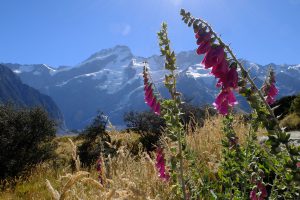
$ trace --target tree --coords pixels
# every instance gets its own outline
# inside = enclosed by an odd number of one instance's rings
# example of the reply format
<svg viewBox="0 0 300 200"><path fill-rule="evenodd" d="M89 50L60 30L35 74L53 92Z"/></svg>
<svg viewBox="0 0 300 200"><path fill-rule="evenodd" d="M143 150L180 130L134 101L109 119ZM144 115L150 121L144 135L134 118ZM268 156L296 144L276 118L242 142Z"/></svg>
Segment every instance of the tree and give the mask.
<svg viewBox="0 0 300 200"><path fill-rule="evenodd" d="M130 111L132 112L125 113L124 116L124 121L127 125L128 129L140 134L141 136L140 141L145 149L149 151L153 150L155 145L157 145L158 142L162 133L162 130L165 126L165 122L163 118L150 111L136 112Z"/></svg>
<svg viewBox="0 0 300 200"><path fill-rule="evenodd" d="M80 136L83 140L82 144L78 147L79 155L81 161L85 166L89 167L96 162L100 155L102 152L105 156L114 152L114 149L110 148L109 144L107 144L111 142L111 139L109 135L106 131L106 127L108 120L107 116L105 116L103 112L98 112L97 116L96 116L91 124L92 125L87 126L86 128Z"/></svg>
<svg viewBox="0 0 300 200"><path fill-rule="evenodd" d="M217 113L215 109L210 106L205 106L199 107L192 104L186 103L180 105L181 111L183 113L181 116L181 121L185 126L186 132L188 128L191 128L193 132L195 130L196 126L202 127L204 124L205 119L209 116L212 116L216 114Z"/></svg>
<svg viewBox="0 0 300 200"><path fill-rule="evenodd" d="M7 105L0 105L0 179L4 179L8 177L12 177L21 175L21 173L25 172L33 166L50 158L54 155L55 146L52 142L52 140L55 136L56 132L56 125L54 121L50 119L45 111L40 108L17 108L12 105L5 104Z"/></svg>
<svg viewBox="0 0 300 200"><path fill-rule="evenodd" d="M129 129L136 132L141 134L146 132L160 135L161 133L162 128L166 126L165 125L164 119L154 113L150 111L138 112L130 111L132 112L125 113L124 116L124 121Z"/></svg>

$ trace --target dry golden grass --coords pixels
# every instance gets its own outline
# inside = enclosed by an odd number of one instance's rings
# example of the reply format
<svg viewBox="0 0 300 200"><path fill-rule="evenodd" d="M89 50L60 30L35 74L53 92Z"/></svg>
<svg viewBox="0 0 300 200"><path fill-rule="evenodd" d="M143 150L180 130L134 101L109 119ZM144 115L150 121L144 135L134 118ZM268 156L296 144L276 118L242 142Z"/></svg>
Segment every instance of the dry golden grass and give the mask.
<svg viewBox="0 0 300 200"><path fill-rule="evenodd" d="M123 147L118 150L118 154L113 158L109 158L105 160L106 165L103 165L103 186L96 180L97 175L95 171L90 172L84 171L78 171L74 174L68 173L60 178L60 188L53 187L50 181L46 180L46 184L49 192L51 193L53 198L57 200L74 199L104 199L102 200L111 199L153 199L167 199L172 196L171 190L167 183L161 182L158 178L157 173L155 169L154 162L147 154L140 152L139 159L131 155L129 151ZM80 163L77 156L73 154L73 159L75 159L75 163ZM71 146L73 146L73 152L76 152L74 144L71 141Z"/></svg>
<svg viewBox="0 0 300 200"><path fill-rule="evenodd" d="M221 142L224 138L224 134L222 130L223 124L222 122L224 117L220 116L216 116L214 117L210 117L204 121L204 127L199 127L191 134L187 135L187 139L188 147L192 149L196 154L200 162L204 163L208 166L215 168L221 159L221 152L222 146ZM243 121L242 117L237 116L234 120L234 129L239 139L239 143L242 144L245 142L246 138L249 133L250 126ZM264 131L260 129L258 133L259 136L263 135Z"/></svg>
<svg viewBox="0 0 300 200"><path fill-rule="evenodd" d="M121 144L116 157L106 159L106 164L104 170L104 183L102 186L97 179L97 173L95 167L90 171L80 168L80 162L77 160L77 169L73 174L69 164L71 159L77 159L75 148L79 141L74 144L70 143L70 139L75 140L75 137L60 137L55 140L59 143L56 152L59 154L57 160L59 164L57 169L53 169L53 164L49 163L43 163L33 170L27 181L19 181L14 190L8 189L0 193L0 199L35 199L39 200L46 199L116 199L120 200L124 199L150 199L162 200L169 199L175 199L174 192L171 185L160 180L156 171L153 158L141 151L135 156L130 153L133 147L139 146L138 141L139 135L132 133L120 133L113 130L109 132L113 142L120 140ZM198 158L198 162L204 163L212 169L217 168L217 164L221 159L221 141L223 137L222 128L222 117L214 117L206 120L203 128L198 128L192 133L187 136L187 142L189 147L194 151ZM241 123L243 121L237 118L234 122L234 127L241 143L244 143L249 128L247 124Z"/></svg>

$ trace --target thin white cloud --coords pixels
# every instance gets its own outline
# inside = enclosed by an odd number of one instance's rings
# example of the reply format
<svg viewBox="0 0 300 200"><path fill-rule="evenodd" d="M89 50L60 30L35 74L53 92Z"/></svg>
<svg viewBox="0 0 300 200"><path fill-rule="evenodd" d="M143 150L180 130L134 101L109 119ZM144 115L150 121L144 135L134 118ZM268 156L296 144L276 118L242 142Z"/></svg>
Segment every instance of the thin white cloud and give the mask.
<svg viewBox="0 0 300 200"><path fill-rule="evenodd" d="M130 25L125 23L113 23L115 24L111 24L109 28L110 32L114 34L125 36L129 35L130 34L132 29Z"/></svg>
<svg viewBox="0 0 300 200"><path fill-rule="evenodd" d="M169 2L175 6L178 6L182 4L183 0L168 0Z"/></svg>
<svg viewBox="0 0 300 200"><path fill-rule="evenodd" d="M125 36L128 35L131 31L131 26L129 24L125 24L121 33L124 37Z"/></svg>

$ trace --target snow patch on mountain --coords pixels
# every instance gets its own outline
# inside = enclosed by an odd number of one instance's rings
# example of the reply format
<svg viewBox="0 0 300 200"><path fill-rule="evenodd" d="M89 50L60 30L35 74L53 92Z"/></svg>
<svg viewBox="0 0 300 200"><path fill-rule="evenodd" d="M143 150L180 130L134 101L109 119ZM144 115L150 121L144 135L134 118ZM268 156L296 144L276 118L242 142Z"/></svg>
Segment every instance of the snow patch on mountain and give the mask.
<svg viewBox="0 0 300 200"><path fill-rule="evenodd" d="M51 96L58 104L66 117L66 121L69 128L82 128L85 124L95 113L99 109L109 115L113 116L111 120L114 125L120 125L122 118L124 112L130 110L143 110L147 108L144 103L143 96L143 67L147 61L152 80L163 95L167 95L167 91L163 89L164 76L167 72L164 68L164 57L155 55L147 58L133 55L128 47L124 46L116 46L116 47L100 51L92 55L82 62L74 67L65 67L53 68L45 64L35 65L30 65L8 64L11 69L21 78L23 82L28 84ZM211 69L206 69L201 63L203 57L196 55L195 51L188 51L177 54L178 80L178 87L182 93L194 98L196 104L212 104L214 97L219 91L215 86L216 80L212 74L210 74ZM250 72L251 77L255 77L258 84L262 84L265 78L269 66L273 67L276 73L276 83L282 95L294 94L300 91L300 65L279 65L271 64L263 66L246 60L241 60L242 63Z"/></svg>
<svg viewBox="0 0 300 200"><path fill-rule="evenodd" d="M118 59L113 59L112 62L107 65L107 67L116 66L123 66L127 64L123 61L125 61L127 57L128 58L134 57L133 56L129 48L125 46L121 46L119 45L115 47L114 48L102 50L94 54L84 61L75 67L80 67L93 62L100 61L107 59L111 57L115 57Z"/></svg>
<svg viewBox="0 0 300 200"><path fill-rule="evenodd" d="M18 69L19 73L30 72L34 70L34 66L32 65L21 65Z"/></svg>
<svg viewBox="0 0 300 200"><path fill-rule="evenodd" d="M17 69L12 71L17 74L23 73L22 72L22 71Z"/></svg>
<svg viewBox="0 0 300 200"><path fill-rule="evenodd" d="M299 65L290 66L288 67L289 71L291 69L297 70L300 70L300 63Z"/></svg>
<svg viewBox="0 0 300 200"><path fill-rule="evenodd" d="M201 64L196 64L187 68L186 72L185 70L184 72L187 77L190 78L197 80L201 80L207 85L212 85L212 84L215 80L214 76L211 74L209 69L205 69L205 67Z"/></svg>

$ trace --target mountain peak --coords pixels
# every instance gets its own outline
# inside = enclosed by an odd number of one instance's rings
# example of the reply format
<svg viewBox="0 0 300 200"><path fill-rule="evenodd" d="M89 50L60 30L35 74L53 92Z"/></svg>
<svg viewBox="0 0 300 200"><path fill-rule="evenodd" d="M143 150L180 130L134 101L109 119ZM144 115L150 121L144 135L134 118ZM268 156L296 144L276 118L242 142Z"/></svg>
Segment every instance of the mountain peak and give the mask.
<svg viewBox="0 0 300 200"><path fill-rule="evenodd" d="M98 60L100 59L104 59L108 57L113 55L119 57L124 57L122 58L129 57L133 57L133 55L129 47L124 45L116 45L115 47L101 50L93 54L86 60L83 62L89 62L89 61L97 59Z"/></svg>

